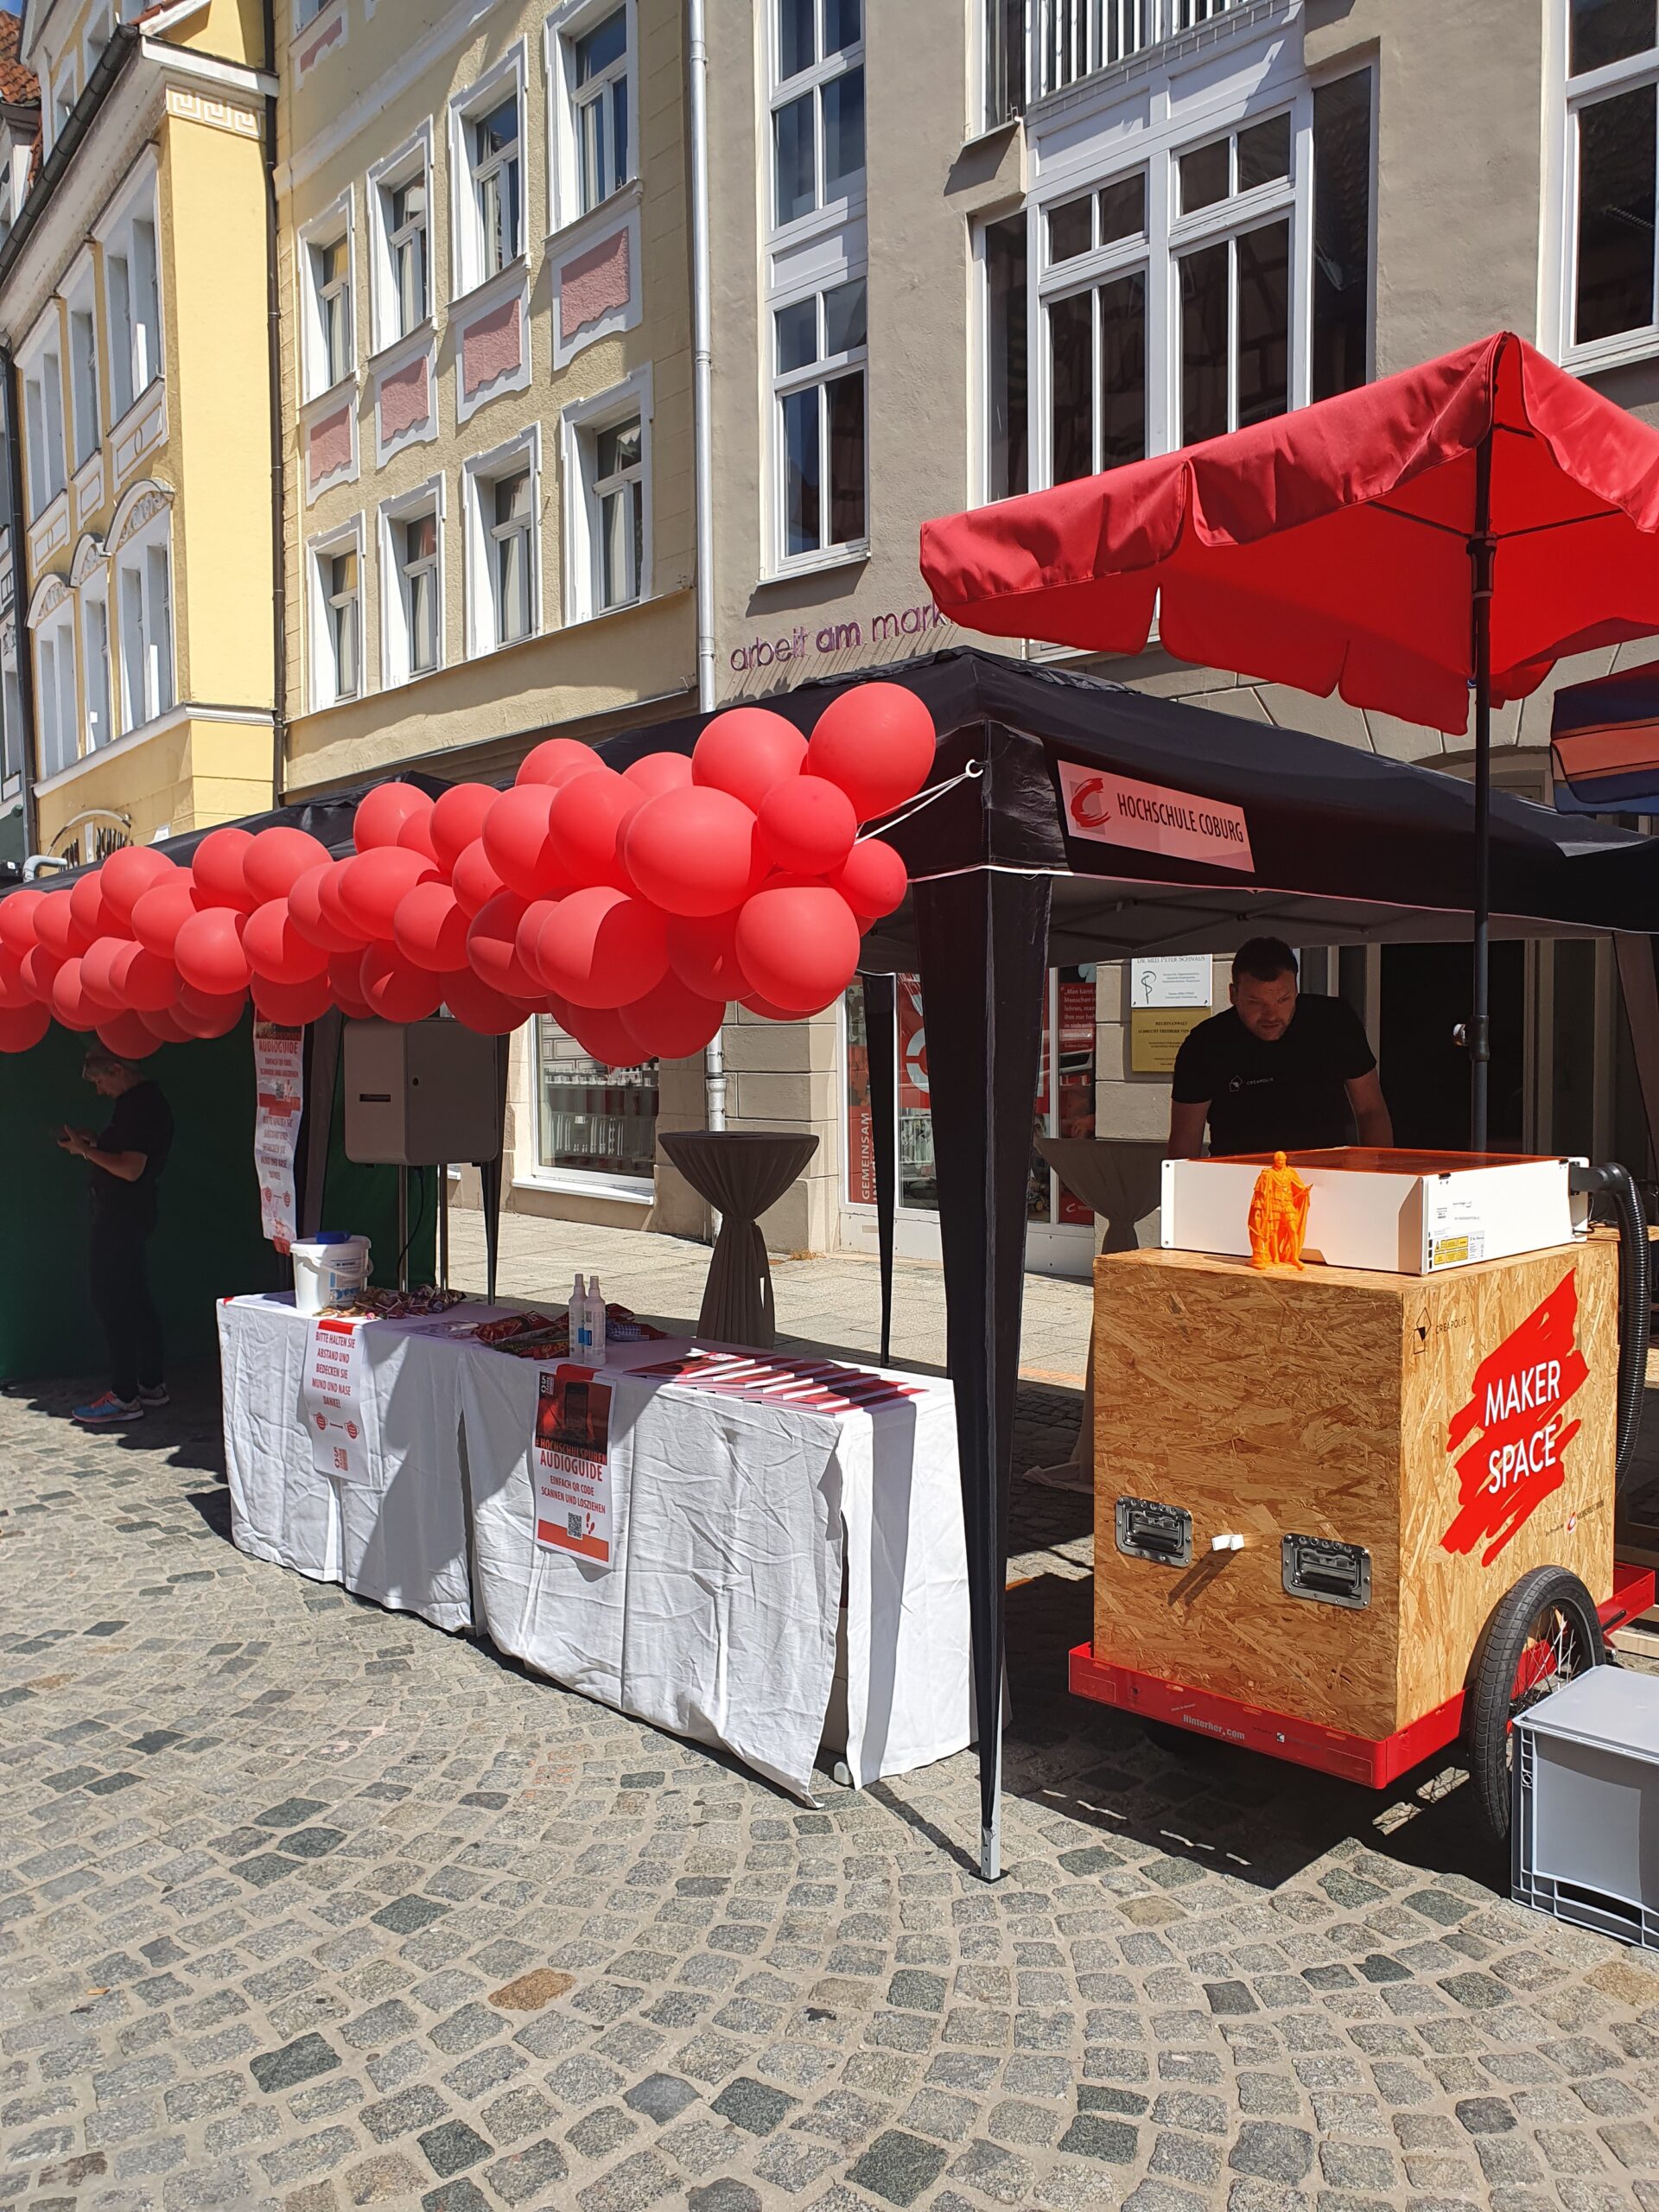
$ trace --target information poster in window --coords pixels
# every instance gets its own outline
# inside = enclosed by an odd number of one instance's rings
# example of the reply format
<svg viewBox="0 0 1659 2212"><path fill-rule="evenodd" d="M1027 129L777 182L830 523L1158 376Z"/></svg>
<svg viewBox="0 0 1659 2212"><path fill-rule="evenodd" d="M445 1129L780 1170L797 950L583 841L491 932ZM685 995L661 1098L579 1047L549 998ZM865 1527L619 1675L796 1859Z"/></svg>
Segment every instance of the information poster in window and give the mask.
<svg viewBox="0 0 1659 2212"><path fill-rule="evenodd" d="M610 1564L612 1504L607 1431L613 1389L588 1367L564 1365L540 1374L531 1454L537 1543L544 1548L569 1551L604 1566Z"/></svg>

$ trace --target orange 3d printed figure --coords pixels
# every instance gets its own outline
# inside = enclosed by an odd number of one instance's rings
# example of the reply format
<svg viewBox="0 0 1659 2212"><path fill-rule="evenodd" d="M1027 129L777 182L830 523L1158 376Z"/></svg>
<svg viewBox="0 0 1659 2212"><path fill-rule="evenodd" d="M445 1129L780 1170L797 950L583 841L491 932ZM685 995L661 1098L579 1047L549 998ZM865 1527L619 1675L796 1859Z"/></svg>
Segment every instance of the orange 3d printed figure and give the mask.
<svg viewBox="0 0 1659 2212"><path fill-rule="evenodd" d="M1300 1269L1312 1192L1299 1173L1288 1166L1285 1152L1276 1151L1271 1166L1260 1172L1254 1188L1248 1218L1252 1266L1257 1269L1281 1264Z"/></svg>

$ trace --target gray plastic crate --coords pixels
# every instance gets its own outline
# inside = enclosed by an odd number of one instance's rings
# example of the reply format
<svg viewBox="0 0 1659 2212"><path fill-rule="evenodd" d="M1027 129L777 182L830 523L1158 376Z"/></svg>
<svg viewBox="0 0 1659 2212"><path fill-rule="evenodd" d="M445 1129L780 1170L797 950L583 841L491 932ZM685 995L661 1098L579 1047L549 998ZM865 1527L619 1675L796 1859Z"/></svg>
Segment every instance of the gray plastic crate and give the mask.
<svg viewBox="0 0 1659 2212"><path fill-rule="evenodd" d="M1659 1678L1601 1665L1565 1686L1522 1714L1515 1724L1512 1893L1516 1900L1560 1919L1648 1948L1659 1950Z"/></svg>

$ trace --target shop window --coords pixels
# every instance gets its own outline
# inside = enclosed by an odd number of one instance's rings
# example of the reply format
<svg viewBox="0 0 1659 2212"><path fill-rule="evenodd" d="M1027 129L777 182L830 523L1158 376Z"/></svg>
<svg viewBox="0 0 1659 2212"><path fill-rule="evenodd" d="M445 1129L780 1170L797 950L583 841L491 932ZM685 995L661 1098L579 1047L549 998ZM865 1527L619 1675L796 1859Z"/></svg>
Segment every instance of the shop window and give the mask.
<svg viewBox="0 0 1659 2212"><path fill-rule="evenodd" d="M773 223L780 228L862 194L865 167L865 87L862 0L772 0L772 130Z"/></svg>
<svg viewBox="0 0 1659 2212"><path fill-rule="evenodd" d="M537 1018L537 1160L542 1174L648 1194L653 1178L658 1075L654 1058L629 1068L609 1068L594 1062L550 1017Z"/></svg>
<svg viewBox="0 0 1659 2212"><path fill-rule="evenodd" d="M866 424L868 345L866 281L861 276L775 308L772 314L774 415L779 499L779 556L785 562L861 544L868 537Z"/></svg>

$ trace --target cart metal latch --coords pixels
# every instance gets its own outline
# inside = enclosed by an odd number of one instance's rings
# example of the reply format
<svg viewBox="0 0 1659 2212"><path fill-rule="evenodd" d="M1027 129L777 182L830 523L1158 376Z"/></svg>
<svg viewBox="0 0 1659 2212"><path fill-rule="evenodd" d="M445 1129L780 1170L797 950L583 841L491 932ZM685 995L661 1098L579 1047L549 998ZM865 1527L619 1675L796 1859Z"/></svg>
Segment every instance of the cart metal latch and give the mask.
<svg viewBox="0 0 1659 2212"><path fill-rule="evenodd" d="M1117 1548L1124 1554L1172 1567L1189 1567L1192 1555L1192 1525L1191 1514L1185 1510L1136 1497L1120 1497L1116 1504L1116 1530Z"/></svg>
<svg viewBox="0 0 1659 2212"><path fill-rule="evenodd" d="M1371 1562L1368 1549L1334 1540L1287 1534L1281 1542L1282 1587L1291 1596L1351 1609L1368 1609L1371 1592Z"/></svg>

